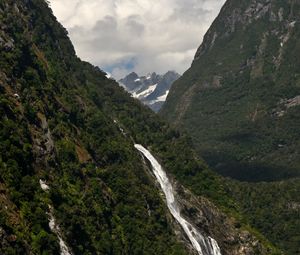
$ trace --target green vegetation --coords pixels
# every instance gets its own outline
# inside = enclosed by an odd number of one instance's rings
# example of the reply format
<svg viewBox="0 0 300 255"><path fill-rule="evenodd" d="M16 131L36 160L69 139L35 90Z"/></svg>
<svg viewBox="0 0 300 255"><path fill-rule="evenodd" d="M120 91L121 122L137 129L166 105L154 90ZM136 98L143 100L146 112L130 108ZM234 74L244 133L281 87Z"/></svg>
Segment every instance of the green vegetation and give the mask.
<svg viewBox="0 0 300 255"><path fill-rule="evenodd" d="M241 207L243 215L247 215L250 224L257 227L261 233L266 233L270 241L271 241L279 247L285 248L286 246L287 253L292 255L300 253L299 247L300 237L299 233L300 223L299 219L300 199L299 195L300 185L299 179L296 179L282 182L266 183L253 184L255 183L240 183L233 181L230 182L231 186L228 186L228 192L232 194Z"/></svg>
<svg viewBox="0 0 300 255"><path fill-rule="evenodd" d="M196 155L192 148L192 143L188 137L174 130L157 116L133 99L112 80L107 79L101 70L78 59L65 30L56 20L45 2L41 0L0 0L0 182L0 227L2 239L0 249L0 254L59 254L58 238L49 229L47 213L51 205L66 242L72 249L75 254L140 254L179 255L188 253L187 248L176 237L172 228L172 221L155 185L140 156L133 147L134 142L143 144L151 149L168 171L197 195L209 198L226 212L237 217L245 229L248 222L240 212L246 208L236 202L240 191L234 187L229 191L224 179L210 171L202 159ZM44 179L50 188L49 192L42 191L39 185L39 179ZM277 254L277 250L261 236L265 246L270 248L271 254ZM118 124L126 133L125 137L119 129Z"/></svg>
<svg viewBox="0 0 300 255"><path fill-rule="evenodd" d="M275 0L270 4L263 1L237 1L231 0L226 3L220 14L207 33L190 69L174 84L161 115L190 134L196 150L215 171L222 175L242 182L228 180L224 183L227 196L232 198L240 212L248 219L250 224L256 228L275 244L291 255L299 254L299 220L300 134L300 107L296 97L300 95L299 77L300 71L299 55L300 51L299 3ZM191 183L196 179L191 177Z"/></svg>
<svg viewBox="0 0 300 255"><path fill-rule="evenodd" d="M75 254L187 254L186 249L177 239L171 227L168 211L157 191L152 179L144 169L143 162L134 148L131 139L123 137L113 120L113 110L108 104L114 104L113 100L132 100L113 81L106 79L103 72L87 63L81 62L76 56L65 30L58 24L44 1L35 0L26 1L0 1L1 25L0 35L3 40L0 45L0 118L0 199L1 203L0 218L1 241L0 254L59 254L58 237L50 231L48 224L48 204L52 206L58 223L63 232L65 241L72 249ZM48 193L43 192L39 185L39 178L45 179L50 188ZM133 102L133 107L137 107L137 102Z"/></svg>

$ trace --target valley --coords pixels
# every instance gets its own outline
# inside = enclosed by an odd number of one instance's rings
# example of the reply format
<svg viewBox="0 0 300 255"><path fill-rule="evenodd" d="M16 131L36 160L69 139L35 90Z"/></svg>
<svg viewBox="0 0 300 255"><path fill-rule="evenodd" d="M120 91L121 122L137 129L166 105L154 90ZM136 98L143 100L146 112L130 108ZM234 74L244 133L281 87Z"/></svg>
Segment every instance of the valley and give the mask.
<svg viewBox="0 0 300 255"><path fill-rule="evenodd" d="M0 253L5 255L26 254L56 254L67 255L88 254L111 255L115 254L130 255L300 255L300 212L299 87L299 24L300 1L262 0L250 0L244 1L228 0L204 37L191 66L182 76L172 70L160 76L154 72L142 77L133 72L117 82L101 69L79 58L65 28L56 19L47 0L2 0L0 6Z"/></svg>

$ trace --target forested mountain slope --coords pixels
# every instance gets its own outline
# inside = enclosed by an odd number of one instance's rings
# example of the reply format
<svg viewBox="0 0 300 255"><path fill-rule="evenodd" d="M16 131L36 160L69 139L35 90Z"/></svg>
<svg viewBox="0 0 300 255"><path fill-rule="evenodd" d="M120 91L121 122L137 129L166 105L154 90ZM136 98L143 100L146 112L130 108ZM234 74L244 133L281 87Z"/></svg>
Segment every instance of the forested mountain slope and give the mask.
<svg viewBox="0 0 300 255"><path fill-rule="evenodd" d="M153 113L119 87L115 81L109 80L101 70L77 58L66 31L56 20L46 2L41 0L0 0L0 208L0 254L59 254L62 246L59 241L63 240L72 254L194 254L186 238L169 213L149 168L134 147L134 143L140 143L149 148L160 160L168 173L178 179L177 192L184 207L183 214L194 220L194 225L205 234L214 237L221 247L222 254L278 254L277 250L264 238L247 225L233 199L226 194L222 179L209 170L207 166L192 150L189 139L171 128ZM236 220L223 213L236 214ZM184 188L179 183L194 191L194 195Z"/></svg>
<svg viewBox="0 0 300 255"><path fill-rule="evenodd" d="M218 16L205 36L202 45L198 50L191 67L174 85L161 114L174 123L187 129L192 136L196 147L203 157L221 173L241 180L252 181L266 181L283 179L300 175L300 121L300 64L299 60L300 48L300 1L262 0L246 0L240 1L228 0Z"/></svg>
<svg viewBox="0 0 300 255"><path fill-rule="evenodd" d="M300 179L300 64L299 60L300 50L300 2L296 0L287 1L277 0L228 0L205 36L202 44L198 49L191 67L172 87L161 113L163 117L168 119L176 126L188 132L199 155L203 157L215 171L223 175L243 182L229 180L227 192L235 197L243 211L257 228L290 254L299 254L300 226L299 214L300 210Z"/></svg>

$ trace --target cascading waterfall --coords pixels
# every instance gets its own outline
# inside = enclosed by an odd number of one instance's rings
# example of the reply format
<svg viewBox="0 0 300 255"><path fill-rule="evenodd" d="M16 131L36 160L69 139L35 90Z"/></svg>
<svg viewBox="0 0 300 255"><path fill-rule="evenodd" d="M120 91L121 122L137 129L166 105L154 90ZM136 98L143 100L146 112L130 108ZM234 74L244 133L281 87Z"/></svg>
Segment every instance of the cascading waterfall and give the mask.
<svg viewBox="0 0 300 255"><path fill-rule="evenodd" d="M72 255L71 251L70 250L64 241L62 237L61 231L54 217L53 210L53 208L49 205L48 204L49 210L48 214L49 216L49 226L52 232L58 236L60 248L61 253L59 254L64 255ZM47 192L51 189L49 187L44 181L40 180L39 182L40 182L41 189L46 192Z"/></svg>
<svg viewBox="0 0 300 255"><path fill-rule="evenodd" d="M143 154L150 162L152 166L154 174L156 177L166 197L167 205L170 211L173 216L181 226L188 237L192 245L199 255L221 255L220 249L217 243L213 238L209 237L204 237L192 224L187 221L181 216L180 209L176 200L175 200L173 187L167 176L165 172L157 160L153 157L151 153L141 145L135 143L135 148Z"/></svg>

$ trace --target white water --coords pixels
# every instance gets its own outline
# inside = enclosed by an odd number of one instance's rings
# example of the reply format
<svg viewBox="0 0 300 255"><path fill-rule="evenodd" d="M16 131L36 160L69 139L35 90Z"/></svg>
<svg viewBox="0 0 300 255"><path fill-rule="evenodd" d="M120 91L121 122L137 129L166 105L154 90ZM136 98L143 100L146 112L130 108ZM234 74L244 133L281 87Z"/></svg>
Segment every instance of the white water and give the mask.
<svg viewBox="0 0 300 255"><path fill-rule="evenodd" d="M53 208L49 205L48 204L49 210L49 212L47 213L49 216L49 226L52 232L57 235L57 237L59 240L60 250L60 254L63 255L72 255L71 251L63 240L60 228L59 227L57 223L56 225L56 220L55 220L53 212ZM46 192L48 192L50 189L48 185L42 180L39 181L42 190Z"/></svg>
<svg viewBox="0 0 300 255"><path fill-rule="evenodd" d="M43 180L39 180L40 185L42 189L42 190L47 192L50 188L49 187Z"/></svg>
<svg viewBox="0 0 300 255"><path fill-rule="evenodd" d="M173 216L181 226L188 237L192 245L199 255L221 255L220 249L217 243L213 238L209 237L205 237L191 224L187 221L181 216L180 209L175 199L174 195L174 191L172 185L163 169L156 159L154 158L150 152L141 145L135 143L135 148L143 154L150 162L152 166L154 174L156 177L166 197L167 205L170 211Z"/></svg>
<svg viewBox="0 0 300 255"><path fill-rule="evenodd" d="M60 228L59 227L56 223L55 219L53 215L53 209L49 204L49 214L48 212L49 218L49 226L52 232L56 234L59 240L60 249L61 253L59 254L64 255L72 255L72 254L64 241L62 237Z"/></svg>

